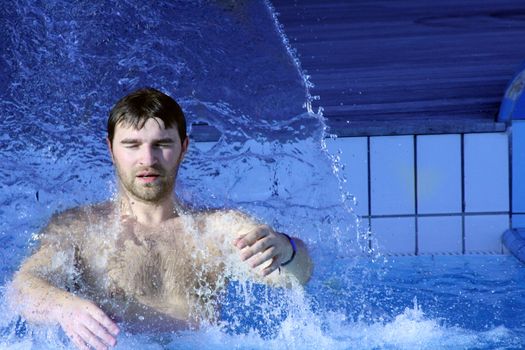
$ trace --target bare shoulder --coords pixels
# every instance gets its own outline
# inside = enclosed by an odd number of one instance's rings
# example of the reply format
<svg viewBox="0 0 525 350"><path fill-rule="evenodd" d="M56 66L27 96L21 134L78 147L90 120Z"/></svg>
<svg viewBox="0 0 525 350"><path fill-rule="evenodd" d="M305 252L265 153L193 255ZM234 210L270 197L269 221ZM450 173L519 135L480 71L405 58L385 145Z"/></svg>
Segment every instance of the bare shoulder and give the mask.
<svg viewBox="0 0 525 350"><path fill-rule="evenodd" d="M63 211L53 214L50 220L50 224L62 226L67 226L76 225L83 222L92 220L95 218L99 218L102 216L108 216L112 210L113 206L112 202L103 202L94 204L76 207L67 209Z"/></svg>
<svg viewBox="0 0 525 350"><path fill-rule="evenodd" d="M65 235L70 238L84 232L88 226L95 224L102 221L107 221L107 219L114 211L114 207L111 201L83 206L75 207L53 214L46 227L41 232L41 237L44 242L48 239L62 239Z"/></svg>
<svg viewBox="0 0 525 350"><path fill-rule="evenodd" d="M101 214L110 210L110 205L105 203L91 205L72 208L54 214L44 228L40 232L37 236L38 244L25 261L20 269L21 272L28 272L43 277L48 281L54 280L53 285L60 286L65 285L66 276L72 276L75 265L75 256L77 249L84 245L87 230L90 226L92 221Z"/></svg>

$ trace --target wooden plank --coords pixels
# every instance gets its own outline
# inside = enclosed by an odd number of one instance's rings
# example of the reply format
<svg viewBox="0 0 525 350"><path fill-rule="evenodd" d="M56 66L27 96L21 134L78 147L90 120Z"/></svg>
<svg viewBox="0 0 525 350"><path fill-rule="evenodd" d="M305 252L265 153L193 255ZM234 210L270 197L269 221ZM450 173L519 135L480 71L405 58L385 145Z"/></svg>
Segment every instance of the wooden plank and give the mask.
<svg viewBox="0 0 525 350"><path fill-rule="evenodd" d="M345 116L345 121L392 121L391 126L397 121L410 120L414 128L420 132L422 128L414 126L419 117L424 126L435 120L442 130L452 128L448 123L445 128L439 120L456 119L464 131L470 125L461 121L484 120L488 123L494 123L506 85L525 58L525 3L517 0L442 1L416 0L323 1L305 0L298 1L276 0L273 3L293 47L297 50L303 69L309 74L314 85L311 94L320 96L319 100L313 102L314 108L324 107L327 124L342 127L337 118ZM476 123L471 130L490 130L485 124Z"/></svg>
<svg viewBox="0 0 525 350"><path fill-rule="evenodd" d="M402 123L395 121L389 120L377 122L373 121L353 121L349 123L332 122L327 133L334 134L340 137L353 137L365 135L370 136L416 135L429 134L449 134L470 133L503 132L507 126L503 123L498 123L488 122L484 119L458 120L438 120L434 119L431 123L425 124L418 121L410 121Z"/></svg>

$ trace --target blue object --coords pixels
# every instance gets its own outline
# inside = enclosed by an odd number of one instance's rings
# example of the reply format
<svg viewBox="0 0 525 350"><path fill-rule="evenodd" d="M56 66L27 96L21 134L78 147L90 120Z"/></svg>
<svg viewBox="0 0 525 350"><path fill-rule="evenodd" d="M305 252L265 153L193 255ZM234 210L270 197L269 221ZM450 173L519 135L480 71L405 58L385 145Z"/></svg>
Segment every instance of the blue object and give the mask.
<svg viewBox="0 0 525 350"><path fill-rule="evenodd" d="M502 238L503 243L506 248L520 261L525 263L525 228L515 228L507 230L503 233Z"/></svg>
<svg viewBox="0 0 525 350"><path fill-rule="evenodd" d="M524 91L525 83L525 65L523 65L518 73L514 77L509 84L507 88L501 104L498 117L498 121L503 122L509 122L510 120L525 119L525 95Z"/></svg>

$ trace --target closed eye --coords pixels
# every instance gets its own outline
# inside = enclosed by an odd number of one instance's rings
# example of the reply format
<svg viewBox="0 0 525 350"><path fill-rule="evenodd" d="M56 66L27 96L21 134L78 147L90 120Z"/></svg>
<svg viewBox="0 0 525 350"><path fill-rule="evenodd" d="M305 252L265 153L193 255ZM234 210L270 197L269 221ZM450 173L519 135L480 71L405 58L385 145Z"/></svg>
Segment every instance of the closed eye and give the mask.
<svg viewBox="0 0 525 350"><path fill-rule="evenodd" d="M156 147L163 148L170 148L173 146L174 142L171 138L167 138L167 139L158 140L155 144Z"/></svg>
<svg viewBox="0 0 525 350"><path fill-rule="evenodd" d="M131 149L139 147L140 143L139 142L129 141L124 140L120 143L126 148L127 148Z"/></svg>

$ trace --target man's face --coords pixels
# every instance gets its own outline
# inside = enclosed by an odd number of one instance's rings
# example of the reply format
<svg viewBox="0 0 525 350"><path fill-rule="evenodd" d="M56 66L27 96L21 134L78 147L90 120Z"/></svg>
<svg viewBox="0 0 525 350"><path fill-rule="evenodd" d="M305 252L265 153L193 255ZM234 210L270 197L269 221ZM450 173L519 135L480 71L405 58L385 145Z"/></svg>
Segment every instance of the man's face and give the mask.
<svg viewBox="0 0 525 350"><path fill-rule="evenodd" d="M148 119L143 128L138 130L130 126L125 126L121 124L116 125L112 144L110 148L119 179L124 191L133 198L139 201L157 203L171 195L173 190L178 169L188 145L187 138L182 145L176 128L165 129L163 121L159 119Z"/></svg>

